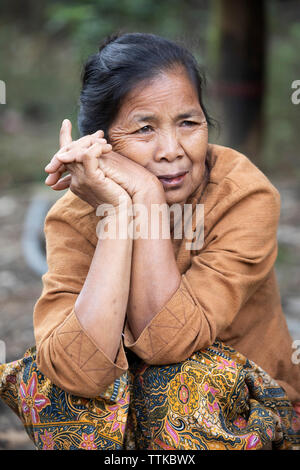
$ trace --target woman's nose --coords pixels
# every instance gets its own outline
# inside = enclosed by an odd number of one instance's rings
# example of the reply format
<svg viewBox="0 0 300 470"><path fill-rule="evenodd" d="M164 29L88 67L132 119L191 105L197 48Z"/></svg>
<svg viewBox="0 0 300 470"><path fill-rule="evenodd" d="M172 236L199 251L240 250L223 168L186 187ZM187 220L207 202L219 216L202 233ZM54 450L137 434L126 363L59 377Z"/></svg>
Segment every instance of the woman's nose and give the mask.
<svg viewBox="0 0 300 470"><path fill-rule="evenodd" d="M163 159L170 161L174 160L178 157L184 156L184 152L177 137L175 133L167 133L158 137L157 147L155 153L155 161L159 161Z"/></svg>

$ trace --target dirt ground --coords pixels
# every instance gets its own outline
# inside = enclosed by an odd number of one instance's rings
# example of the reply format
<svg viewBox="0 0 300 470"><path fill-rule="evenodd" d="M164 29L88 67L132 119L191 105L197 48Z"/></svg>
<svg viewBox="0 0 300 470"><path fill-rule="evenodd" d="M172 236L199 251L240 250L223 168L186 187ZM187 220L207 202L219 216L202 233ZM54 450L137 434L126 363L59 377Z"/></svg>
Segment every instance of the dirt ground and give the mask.
<svg viewBox="0 0 300 470"><path fill-rule="evenodd" d="M33 271L25 260L23 246L24 222L28 208L34 195L38 192L45 192L44 188L30 186L12 190L0 191L0 222L1 226L0 237L0 340L5 341L6 347L6 362L10 362L23 356L24 351L34 344L32 317L33 307L41 292L42 285L40 276ZM291 333L294 339L300 339L300 213L299 209L300 193L300 182L292 180L277 181L271 180L280 192L282 201L280 225L278 230L279 250L276 268L283 306ZM21 450L34 448L18 418L0 401L0 449L8 449Z"/></svg>

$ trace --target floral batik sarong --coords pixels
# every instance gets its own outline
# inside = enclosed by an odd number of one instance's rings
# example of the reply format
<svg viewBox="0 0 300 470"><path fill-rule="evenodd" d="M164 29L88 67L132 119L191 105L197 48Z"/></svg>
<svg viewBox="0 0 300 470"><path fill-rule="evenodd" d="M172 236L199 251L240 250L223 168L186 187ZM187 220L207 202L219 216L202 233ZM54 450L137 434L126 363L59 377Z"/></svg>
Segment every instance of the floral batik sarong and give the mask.
<svg viewBox="0 0 300 470"><path fill-rule="evenodd" d="M68 449L105 450L137 449L154 450L256 450L266 448L281 450L288 449L300 449L300 421L283 389L260 368L236 351L217 341L210 347L195 353L184 362L163 366L147 365L135 356L130 361L129 370L118 379L100 396L90 399L71 395L55 385L38 370L35 360L35 348L28 350L23 358L8 364L0 365L0 396L20 418L37 449L52 450Z"/></svg>

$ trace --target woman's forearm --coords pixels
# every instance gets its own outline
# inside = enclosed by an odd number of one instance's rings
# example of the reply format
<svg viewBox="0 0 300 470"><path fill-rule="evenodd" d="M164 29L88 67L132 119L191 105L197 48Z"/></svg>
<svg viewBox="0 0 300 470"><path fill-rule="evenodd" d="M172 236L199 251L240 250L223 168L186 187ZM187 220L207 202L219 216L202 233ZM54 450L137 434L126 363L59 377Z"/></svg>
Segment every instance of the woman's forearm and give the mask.
<svg viewBox="0 0 300 470"><path fill-rule="evenodd" d="M177 266L174 251L170 234L170 225L167 218L162 218L162 222L160 235L157 239L151 237L150 231L147 239L139 238L135 239L133 243L133 248L130 291L127 312L127 316L131 331L136 339L153 318L163 307L179 287L181 280L181 276ZM137 195L133 200L134 204L142 204L148 215L148 219L145 223L150 228L151 204L166 204L164 194L159 191L154 191L150 193ZM163 238L161 234L169 234L168 238ZM139 216L139 222L142 226L142 218Z"/></svg>
<svg viewBox="0 0 300 470"><path fill-rule="evenodd" d="M119 348L121 336L124 324L129 292L132 251L132 237L128 236L126 239L111 238L99 239L95 251L86 280L75 304L75 312L79 321L88 334L108 357L114 361ZM106 217L105 222L118 225L118 216L114 216L107 219ZM103 219L100 223L104 223Z"/></svg>

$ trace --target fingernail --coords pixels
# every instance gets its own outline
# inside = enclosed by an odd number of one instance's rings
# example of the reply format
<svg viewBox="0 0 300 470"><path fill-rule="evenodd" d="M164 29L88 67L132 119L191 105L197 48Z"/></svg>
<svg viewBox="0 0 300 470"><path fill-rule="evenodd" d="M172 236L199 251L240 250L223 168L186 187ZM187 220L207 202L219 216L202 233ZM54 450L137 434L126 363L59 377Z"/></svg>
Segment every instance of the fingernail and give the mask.
<svg viewBox="0 0 300 470"><path fill-rule="evenodd" d="M49 175L45 180L46 185L49 180L51 175Z"/></svg>
<svg viewBox="0 0 300 470"><path fill-rule="evenodd" d="M66 119L64 119L62 123L62 125L64 125L69 121Z"/></svg>

